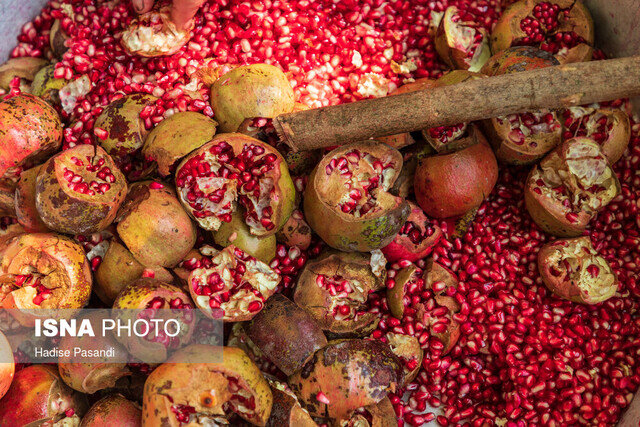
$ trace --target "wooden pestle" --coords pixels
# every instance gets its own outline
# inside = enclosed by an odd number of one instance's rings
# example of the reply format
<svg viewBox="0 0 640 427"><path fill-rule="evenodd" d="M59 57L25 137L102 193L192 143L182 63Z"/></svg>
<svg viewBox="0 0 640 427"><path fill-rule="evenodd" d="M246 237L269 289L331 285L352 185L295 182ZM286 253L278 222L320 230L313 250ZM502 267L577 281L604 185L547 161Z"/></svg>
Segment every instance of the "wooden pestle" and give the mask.
<svg viewBox="0 0 640 427"><path fill-rule="evenodd" d="M408 93L280 115L273 120L274 126L282 141L296 151L307 150L338 145L348 142L442 126L546 108L555 109L640 95L640 55L626 58L569 64L491 77L484 79L472 79L458 84L434 88Z"/></svg>

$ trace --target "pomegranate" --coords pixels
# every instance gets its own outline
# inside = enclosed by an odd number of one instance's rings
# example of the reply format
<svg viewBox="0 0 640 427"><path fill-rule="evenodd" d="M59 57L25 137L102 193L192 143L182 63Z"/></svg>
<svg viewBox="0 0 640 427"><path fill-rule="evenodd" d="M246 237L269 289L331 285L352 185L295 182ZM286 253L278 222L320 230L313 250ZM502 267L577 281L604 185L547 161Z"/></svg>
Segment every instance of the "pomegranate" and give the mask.
<svg viewBox="0 0 640 427"><path fill-rule="evenodd" d="M436 224L431 222L420 208L412 202L409 202L411 210L406 222L394 239L390 244L381 249L387 261L391 263L404 259L414 262L427 256L442 237L442 229Z"/></svg>
<svg viewBox="0 0 640 427"><path fill-rule="evenodd" d="M41 169L41 164L30 169L23 171L20 175L20 179L15 189L14 198L15 213L18 221L28 232L45 232L50 230L41 218L37 210L36 203L36 179Z"/></svg>
<svg viewBox="0 0 640 427"><path fill-rule="evenodd" d="M0 215L7 217L16 217L15 195L15 191L17 184L12 180L4 180L0 179Z"/></svg>
<svg viewBox="0 0 640 427"><path fill-rule="evenodd" d="M597 142L601 147L610 164L617 162L624 153L629 143L631 135L631 130L629 117L622 109L580 107L567 108L562 114L563 124L563 137L565 140L578 136L582 136L590 138Z"/></svg>
<svg viewBox="0 0 640 427"><path fill-rule="evenodd" d="M281 114L291 112L294 108L294 93L286 75L277 67L267 64L253 64L235 68L218 78L211 87L210 102L220 126L221 132L237 132L243 121L254 118L273 118Z"/></svg>
<svg viewBox="0 0 640 427"><path fill-rule="evenodd" d="M4 362L0 363L0 400L6 394L9 388L12 383L15 371L15 364L12 360L11 362ZM13 359L13 353L9 342L4 334L0 330L0 360L4 361Z"/></svg>
<svg viewBox="0 0 640 427"><path fill-rule="evenodd" d="M194 331L194 316L190 311L193 307L191 300L187 294L177 287L152 278L142 277L125 287L116 298L113 304L114 309L124 310L118 315L132 322L139 319L154 318L155 310L167 309L180 310L171 316L180 322L180 331L177 335L172 337L165 334L162 330L155 332L151 328L149 333L141 337L127 336L120 336L116 338L124 345L131 355L141 360L147 360L158 362L166 360L170 351L178 349L188 343ZM126 309L141 310L141 312L131 312ZM159 318L167 318L163 316Z"/></svg>
<svg viewBox="0 0 640 427"><path fill-rule="evenodd" d="M188 111L174 114L160 122L147 136L142 149L142 154L146 159L155 161L161 176L166 177L175 169L177 162L192 151L199 148L215 136L217 123L205 115Z"/></svg>
<svg viewBox="0 0 640 427"><path fill-rule="evenodd" d="M134 180L146 177L151 170L151 165L138 160L135 156L142 148L149 133L145 125L145 120L141 117L143 112L152 108L157 99L153 96L141 93L136 93L116 99L109 104L96 119L93 127L93 131L97 138L100 145L113 159L129 179Z"/></svg>
<svg viewBox="0 0 640 427"><path fill-rule="evenodd" d="M366 306L369 293L380 289L384 283L386 272L384 268L385 259L379 260L373 257L358 253L344 253L328 251L319 257L308 262L300 275L294 295L294 301L311 315L322 329L333 336L361 336L369 334L377 325L377 316L366 311Z"/></svg>
<svg viewBox="0 0 640 427"><path fill-rule="evenodd" d="M38 97L43 99L50 104L54 106L60 106L61 102L59 92L64 87L70 82L62 78L54 78L55 69L55 65L50 65L43 68L35 75L31 85L30 93Z"/></svg>
<svg viewBox="0 0 640 427"><path fill-rule="evenodd" d="M176 184L181 202L188 211L202 227L208 230L218 230L223 222L230 222L236 207L236 200L245 208L244 219L254 235L261 236L275 234L287 220L294 207L294 188L284 159L274 148L260 141L241 134L222 134L216 136L209 142L185 158L176 170Z"/></svg>
<svg viewBox="0 0 640 427"><path fill-rule="evenodd" d="M43 222L52 230L69 234L85 234L100 231L112 223L120 206L125 199L127 188L126 180L109 155L100 146L80 145L57 154L43 164L37 176L35 200L37 210Z"/></svg>
<svg viewBox="0 0 640 427"><path fill-rule="evenodd" d="M566 141L542 160L542 162L531 170L527 179L525 189L525 205L531 216L538 226L548 233L562 237L573 237L582 234L591 219L620 193L620 184L614 172L608 164L600 146L590 138L578 137Z"/></svg>
<svg viewBox="0 0 640 427"><path fill-rule="evenodd" d="M304 217L304 214L299 209L294 210L289 218L282 228L276 235L277 240L289 246L295 246L303 250L308 249L311 244L312 238L312 232Z"/></svg>
<svg viewBox="0 0 640 427"><path fill-rule="evenodd" d="M477 18L469 15L468 11L463 11L454 6L449 6L446 10L437 30L435 38L435 46L438 53L444 62L451 67L476 72L480 70L491 55L487 31L477 22Z"/></svg>
<svg viewBox="0 0 640 427"><path fill-rule="evenodd" d="M153 10L143 14L134 19L122 33L121 40L121 45L129 54L147 57L164 56L172 55L182 48L190 40L193 22L186 28L178 28L172 21L170 15L170 7L166 6L158 6Z"/></svg>
<svg viewBox="0 0 640 427"><path fill-rule="evenodd" d="M91 406L80 423L80 427L111 427L115 425L122 427L141 427L142 412L139 405L127 399L120 394L112 394L102 398Z"/></svg>
<svg viewBox="0 0 640 427"><path fill-rule="evenodd" d="M589 61L593 54L594 32L593 22L589 11L580 0L521 0L514 3L507 8L497 22L491 35L491 48L494 53L502 51L512 46L523 45L534 46L551 53L557 58L560 63L565 63Z"/></svg>
<svg viewBox="0 0 640 427"><path fill-rule="evenodd" d="M71 309L84 307L89 299L92 281L90 269L81 246L65 236L51 233L40 233L36 234L24 234L14 237L2 251L0 263L0 280L2 284L0 295L3 308L24 309ZM24 313L18 320L26 326L32 325L34 315L32 311L30 314Z"/></svg>
<svg viewBox="0 0 640 427"><path fill-rule="evenodd" d="M386 344L379 341L363 340L335 340L316 352L313 358L303 366L301 370L289 378L290 386L300 400L301 405L313 416L324 417L334 420L348 419L355 410L361 407L375 404L384 398L387 392L396 390L402 380L402 369L399 361Z"/></svg>
<svg viewBox="0 0 640 427"><path fill-rule="evenodd" d="M14 78L19 78L19 87L22 92L29 92L29 84L33 81L35 76L39 70L48 64L46 60L41 58L27 57L22 57L18 58L12 58L0 66L0 88L10 92L11 88L11 83Z"/></svg>
<svg viewBox="0 0 640 427"><path fill-rule="evenodd" d="M376 404L357 409L349 419L340 421L340 427L396 427L398 423L394 408L388 397L386 397Z"/></svg>
<svg viewBox="0 0 640 427"><path fill-rule="evenodd" d="M479 206L492 190L497 180L498 172L497 161L490 146L480 132L473 132L474 144L456 152L426 157L421 159L417 167L414 179L414 188L418 204L429 217L442 218L459 216Z"/></svg>
<svg viewBox="0 0 640 427"><path fill-rule="evenodd" d="M219 229L213 232L213 238L215 243L223 247L233 245L248 254L267 264L276 256L276 235L260 236L253 235L244 220L244 213L240 208L232 214L231 222L222 222Z"/></svg>
<svg viewBox="0 0 640 427"><path fill-rule="evenodd" d="M276 294L267 301L263 310L256 315L246 329L247 335L253 344L272 362L283 372L287 375L291 375L302 367L312 356L318 350L326 345L327 341L320 327L310 315L287 298L281 294Z"/></svg>
<svg viewBox="0 0 640 427"><path fill-rule="evenodd" d="M266 264L247 254L231 244L212 258L210 266L203 266L192 271L188 279L191 295L197 306L208 316L212 316L213 310L219 309L223 311L223 321L233 322L251 320L263 307L265 302L275 291L276 287L280 281L280 276Z"/></svg>
<svg viewBox="0 0 640 427"><path fill-rule="evenodd" d="M51 48L53 55L57 58L62 58L64 54L68 49L67 45L67 41L69 37L62 27L60 19L57 19L53 21L49 35L49 44Z"/></svg>
<svg viewBox="0 0 640 427"><path fill-rule="evenodd" d="M7 427L30 425L34 423L44 425L78 425L88 406L86 397L66 386L59 376L56 368L49 365L34 365L25 368L16 373L13 381L7 393L0 401L0 426Z"/></svg>
<svg viewBox="0 0 640 427"><path fill-rule="evenodd" d="M173 267L179 263L194 245L196 240L196 228L180 204L173 189L163 184L156 182L140 182L130 186L129 192L116 217L118 235L135 258L145 267Z"/></svg>
<svg viewBox="0 0 640 427"><path fill-rule="evenodd" d="M256 365L265 376L267 379L272 376L281 380L286 380L287 376L258 348L248 336L243 323L237 322L232 325L231 331L227 337L226 341L226 345L230 347L236 347L243 350L247 355Z"/></svg>
<svg viewBox="0 0 640 427"><path fill-rule="evenodd" d="M225 417L233 412L254 425L265 426L270 414L273 400L269 385L257 367L242 350L232 347L222 347L222 363L187 363L200 353L218 351L212 347L201 345L194 345L183 349L171 360L181 363L165 363L154 370L147 380L144 391L142 425L147 426L170 425L174 426L187 425L216 425L216 421L226 425Z"/></svg>
<svg viewBox="0 0 640 427"><path fill-rule="evenodd" d="M403 379L399 387L405 387L414 380L417 376L423 360L423 351L417 338L413 336L388 332L385 336L386 340L394 354L401 360L403 368Z"/></svg>
<svg viewBox="0 0 640 427"><path fill-rule="evenodd" d="M618 279L608 263L593 247L588 236L578 238L562 239L554 241L543 246L538 253L538 265L541 277L545 285L557 296L577 303L590 304L598 304L614 296L618 287Z"/></svg>
<svg viewBox="0 0 640 427"><path fill-rule="evenodd" d="M0 99L0 178L16 179L22 171L40 163L60 148L62 136L62 126L59 116L51 106L41 99L29 94L22 94Z"/></svg>
<svg viewBox="0 0 640 427"><path fill-rule="evenodd" d="M205 266L211 267L211 257L219 252L218 250L208 246L202 246L199 250L195 249L190 250L188 254L184 258L172 271L175 278L175 283L188 292L189 288L188 282L188 278L191 272L196 269Z"/></svg>
<svg viewBox="0 0 640 427"><path fill-rule="evenodd" d="M286 383L270 377L266 377L271 389L273 397L273 403L270 417L267 423L267 427L316 427L317 425L306 410L302 408L297 398Z"/></svg>
<svg viewBox="0 0 640 427"><path fill-rule="evenodd" d="M304 194L304 212L309 225L330 247L345 251L369 251L383 247L390 243L401 228L409 214L409 204L404 200L387 192L393 185L402 168L402 156L398 151L384 144L368 141L344 145L331 151L321 160L312 173Z"/></svg>

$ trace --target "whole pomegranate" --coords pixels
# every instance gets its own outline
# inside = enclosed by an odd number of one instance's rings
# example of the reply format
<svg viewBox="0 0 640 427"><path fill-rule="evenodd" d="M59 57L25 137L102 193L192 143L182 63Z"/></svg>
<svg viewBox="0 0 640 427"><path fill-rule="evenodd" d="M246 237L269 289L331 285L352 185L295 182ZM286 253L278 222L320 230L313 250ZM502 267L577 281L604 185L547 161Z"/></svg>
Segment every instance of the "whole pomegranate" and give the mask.
<svg viewBox="0 0 640 427"><path fill-rule="evenodd" d="M461 150L456 152L426 157L421 159L416 170L414 180L414 189L417 202L428 216L436 218L445 218L459 216L479 206L492 190L497 181L498 173L497 161L491 148L484 137L478 130L473 133L475 140L473 144Z"/></svg>
<svg viewBox="0 0 640 427"><path fill-rule="evenodd" d="M6 97L0 101L0 178L16 179L23 169L29 168L40 163L60 148L62 137L62 126L59 116L53 108L40 98L27 94L21 94L14 96Z"/></svg>
<svg viewBox="0 0 640 427"><path fill-rule="evenodd" d="M87 412L80 423L80 427L111 427L115 426L122 427L141 427L142 423L142 412L139 405L127 399L120 394L112 394L102 398L94 404Z"/></svg>

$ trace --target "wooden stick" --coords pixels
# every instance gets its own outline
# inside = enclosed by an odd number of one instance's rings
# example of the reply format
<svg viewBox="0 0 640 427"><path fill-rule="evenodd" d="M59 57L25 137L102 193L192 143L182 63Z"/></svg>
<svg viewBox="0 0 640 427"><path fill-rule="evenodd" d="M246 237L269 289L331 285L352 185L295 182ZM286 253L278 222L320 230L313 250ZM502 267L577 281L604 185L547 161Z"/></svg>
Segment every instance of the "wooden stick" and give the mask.
<svg viewBox="0 0 640 427"><path fill-rule="evenodd" d="M640 56L625 58L563 65L463 82L458 84L391 96L281 115L272 120L281 139L295 150L307 150L338 145L349 142L419 130L437 126L449 125L545 108L554 109L640 95Z"/></svg>

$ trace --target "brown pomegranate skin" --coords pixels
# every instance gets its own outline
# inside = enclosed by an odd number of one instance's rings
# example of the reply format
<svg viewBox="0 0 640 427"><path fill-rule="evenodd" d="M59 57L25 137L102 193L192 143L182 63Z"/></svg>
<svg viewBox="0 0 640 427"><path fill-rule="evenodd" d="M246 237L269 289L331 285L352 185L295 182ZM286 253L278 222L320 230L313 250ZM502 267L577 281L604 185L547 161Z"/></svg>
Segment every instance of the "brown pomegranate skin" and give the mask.
<svg viewBox="0 0 640 427"><path fill-rule="evenodd" d="M49 38L50 46L55 57L61 59L64 54L68 49L65 43L69 38L69 37L62 28L60 19L56 19L53 23L50 31Z"/></svg>
<svg viewBox="0 0 640 427"><path fill-rule="evenodd" d="M402 380L402 368L399 361L386 344L378 341L356 339L332 341L327 346L316 352L313 358L303 366L301 370L289 378L290 387L298 397L302 406L313 416L326 417L332 420L348 419L356 408L375 404L384 398L388 392L396 390ZM322 402L324 396L328 400L328 404Z"/></svg>
<svg viewBox="0 0 640 427"><path fill-rule="evenodd" d="M29 94L22 94L14 96L6 97L0 101L0 177L8 178L17 177L23 168L29 168L42 162L59 149L62 139L62 125L58 114L51 106L41 99Z"/></svg>
<svg viewBox="0 0 640 427"><path fill-rule="evenodd" d="M477 143L461 150L456 152L427 157L420 160L414 178L414 188L417 201L420 206L428 216L436 218L447 218L461 215L479 206L490 193L497 182L498 168L495 156L485 138L478 132Z"/></svg>
<svg viewBox="0 0 640 427"><path fill-rule="evenodd" d="M120 206L124 200L127 192L126 180L111 158L102 148L89 145L79 145L55 156L42 165L36 181L36 207L42 221L52 230L68 234L90 234L104 229L112 223ZM79 183L75 183L75 179L80 179Z"/></svg>
<svg viewBox="0 0 640 427"><path fill-rule="evenodd" d="M282 382L274 378L267 376L266 378L270 385L273 396L273 404L271 414L266 427L317 427L317 423L313 420L307 411L302 408L297 398L285 382Z"/></svg>
<svg viewBox="0 0 640 427"><path fill-rule="evenodd" d="M293 90L285 74L277 67L267 64L254 64L235 68L217 79L211 87L210 102L220 126L221 132L237 132L239 127L245 119L258 117L267 118L273 118L280 114L291 112L294 107L294 95Z"/></svg>
<svg viewBox="0 0 640 427"><path fill-rule="evenodd" d="M366 141L343 145L333 150L323 158L312 172L305 190L303 206L306 219L310 226L329 246L342 251L351 252L355 251L368 252L385 246L391 242L409 216L410 207L404 199L394 196L388 192L399 175L403 165L402 156L399 151L385 144ZM368 191L376 192L376 198L371 200L363 185L349 182L352 178L345 178L348 174L339 174L331 165L337 163L337 159L355 154L358 159L356 163L347 161L347 166L362 170L358 173L367 173L373 179L377 179L379 187ZM348 204L342 200L348 197L353 190L359 191L360 199L353 202L356 210L366 205L373 205L368 211L359 216L341 210ZM373 165L361 157L361 153L366 153L385 165L391 173L385 175L373 169Z"/></svg>
<svg viewBox="0 0 640 427"><path fill-rule="evenodd" d="M283 372L287 375L291 375L309 360L315 352L326 345L327 341L320 327L310 315L290 300L281 294L274 294L265 304L264 308L252 320L246 328L246 333L251 340L262 352L272 362Z"/></svg>
<svg viewBox="0 0 640 427"><path fill-rule="evenodd" d="M58 421L72 423L78 423L88 406L87 399L83 394L76 392L67 386L60 378L56 368L50 365L33 365L19 371L15 374L13 382L7 393L0 401L0 427L11 427L29 425L33 423L47 421L51 423ZM73 417L66 417L65 410L73 409L74 413Z"/></svg>
<svg viewBox="0 0 640 427"><path fill-rule="evenodd" d="M80 427L141 427L142 413L141 409L139 405L127 399L120 394L113 394L105 397L96 402L87 412L80 423Z"/></svg>
<svg viewBox="0 0 640 427"><path fill-rule="evenodd" d="M171 362L187 361L187 363L166 363L161 365L152 372L145 383L143 399L142 422L143 427L154 427L164 425L177 426L181 424L171 406L180 405L190 406L199 414L222 417L226 415L224 406L226 402L231 410L253 425L265 426L271 412L273 398L269 385L258 368L242 349L231 347L222 347L222 363L188 363L190 355L197 357L198 353L219 351L210 346L202 345L193 345L183 349L172 358ZM229 378L233 379L255 404L255 409L245 412L240 411L234 392L229 389Z"/></svg>
<svg viewBox="0 0 640 427"><path fill-rule="evenodd" d="M6 362L0 363L0 400L6 394L9 388L12 383L15 371L15 364L12 360L11 362ZM4 334L0 330L0 357L4 360L11 360L13 356L12 350L9 342Z"/></svg>
<svg viewBox="0 0 640 427"><path fill-rule="evenodd" d="M145 267L161 266L166 267L173 267L179 263L194 245L196 240L196 228L178 200L173 189L165 185L151 182L142 182L131 185L127 196L116 218L118 234L134 257Z"/></svg>
<svg viewBox="0 0 640 427"><path fill-rule="evenodd" d="M528 46L516 46L501 51L494 54L482 68L481 73L488 76L494 76L538 69L560 64L550 53L540 49Z"/></svg>
<svg viewBox="0 0 640 427"><path fill-rule="evenodd" d="M24 171L20 174L20 180L17 184L14 195L15 201L15 211L18 222L29 232L45 232L50 230L42 220L37 210L36 203L36 179L42 166L40 165Z"/></svg>
<svg viewBox="0 0 640 427"><path fill-rule="evenodd" d="M15 194L16 184L14 180L8 179L0 179L0 216L4 216L13 217L17 216L16 212L15 201Z"/></svg>
<svg viewBox="0 0 640 427"><path fill-rule="evenodd" d="M282 229L275 235L278 241L287 245L288 246L296 246L304 251L310 246L312 238L312 231L305 219L303 214L300 210L296 209L292 213L287 222L283 225Z"/></svg>
<svg viewBox="0 0 640 427"><path fill-rule="evenodd" d="M404 387L413 381L417 376L422 365L423 355L423 351L418 340L415 336L393 333L390 332L385 335L386 340L392 351L403 362L403 380L400 386Z"/></svg>

